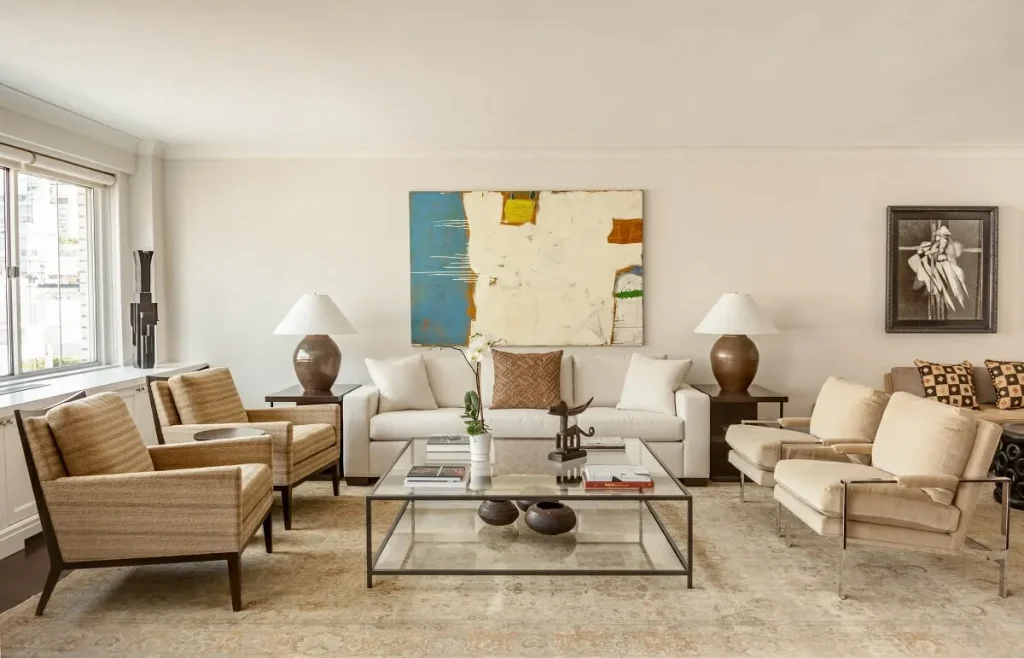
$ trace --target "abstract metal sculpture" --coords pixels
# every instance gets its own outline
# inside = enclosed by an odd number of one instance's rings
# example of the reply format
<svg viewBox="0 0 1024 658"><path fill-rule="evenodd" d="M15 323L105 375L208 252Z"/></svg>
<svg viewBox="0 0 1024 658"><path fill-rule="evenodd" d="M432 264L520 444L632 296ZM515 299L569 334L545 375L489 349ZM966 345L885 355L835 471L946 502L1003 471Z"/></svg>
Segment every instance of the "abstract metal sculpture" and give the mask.
<svg viewBox="0 0 1024 658"><path fill-rule="evenodd" d="M595 435L595 430L592 426L589 430L582 430L578 425L568 426L568 417L578 415L587 409L592 402L593 397L584 404L570 409L564 400L549 409L549 415L560 416L560 429L556 436L556 450L550 453L548 457L551 461L565 462L585 457L588 453L580 447L580 441L582 436L590 437Z"/></svg>
<svg viewBox="0 0 1024 658"><path fill-rule="evenodd" d="M133 252L135 266L135 290L138 300L130 304L130 318L134 351L133 365L138 368L153 368L155 364L155 327L158 322L157 304L152 301L151 270L153 251L139 250Z"/></svg>

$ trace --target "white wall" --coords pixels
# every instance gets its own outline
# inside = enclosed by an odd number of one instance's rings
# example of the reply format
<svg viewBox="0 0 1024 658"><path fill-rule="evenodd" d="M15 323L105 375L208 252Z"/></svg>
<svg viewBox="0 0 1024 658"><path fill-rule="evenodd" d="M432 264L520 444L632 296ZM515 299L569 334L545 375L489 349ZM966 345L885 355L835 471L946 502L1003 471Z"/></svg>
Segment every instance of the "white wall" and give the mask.
<svg viewBox="0 0 1024 658"><path fill-rule="evenodd" d="M691 331L722 291L749 291L772 314L782 334L755 338L763 357L757 382L790 393L794 412L806 411L825 376L833 373L880 386L882 371L915 358L947 360L1024 357L1024 269L1019 258L1024 210L1024 159L1020 152L933 150L718 150L527 157L516 156L339 160L171 160L165 166L165 224L167 292L159 331L168 332L168 359L199 360L231 366L247 404L261 404L263 394L295 382L289 358L297 338L271 335L273 328L301 292L331 293L360 334L337 338L344 355L341 381L366 381L363 357L410 352L408 197L409 190L644 188L645 333L649 350L695 358L690 382L713 382L706 355L715 337L695 335ZM999 205L1000 215L999 333L994 335L886 335L883 330L886 205Z"/></svg>

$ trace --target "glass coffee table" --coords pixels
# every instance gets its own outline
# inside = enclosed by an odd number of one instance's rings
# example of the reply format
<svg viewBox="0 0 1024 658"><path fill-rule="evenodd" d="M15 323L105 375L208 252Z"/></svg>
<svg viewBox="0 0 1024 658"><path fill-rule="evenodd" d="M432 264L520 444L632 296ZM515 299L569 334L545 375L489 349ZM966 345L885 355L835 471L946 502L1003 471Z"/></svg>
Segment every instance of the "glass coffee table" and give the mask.
<svg viewBox="0 0 1024 658"><path fill-rule="evenodd" d="M690 493L641 439L624 438L625 450L591 450L586 458L561 464L547 460L554 447L554 439L494 439L489 462L469 462L468 453L427 453L425 438L409 440L389 469L366 498L366 587L372 587L374 576L430 575L655 576L686 576L687 589L693 586L693 501ZM557 501L570 506L578 517L575 529L563 535L546 536L527 528L523 512L511 526L487 526L476 510L484 500ZM582 482L582 468L587 464L641 465L649 470L655 485L650 489L586 490ZM412 465L465 464L470 485L456 488L405 487L404 479ZM677 540L656 511L653 502L672 502L685 509L685 538ZM387 531L374 550L373 507L383 501L401 502Z"/></svg>

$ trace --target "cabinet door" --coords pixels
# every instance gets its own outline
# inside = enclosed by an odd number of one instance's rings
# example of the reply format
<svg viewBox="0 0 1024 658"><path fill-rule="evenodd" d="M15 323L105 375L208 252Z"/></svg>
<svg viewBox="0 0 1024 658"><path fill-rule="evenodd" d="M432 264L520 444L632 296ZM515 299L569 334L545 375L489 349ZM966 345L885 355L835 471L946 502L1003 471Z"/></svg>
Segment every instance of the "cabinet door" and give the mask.
<svg viewBox="0 0 1024 658"><path fill-rule="evenodd" d="M151 404L148 393L144 385L134 388L134 406L135 412L134 419L142 435L144 441L147 446L153 446L158 444L154 418Z"/></svg>
<svg viewBox="0 0 1024 658"><path fill-rule="evenodd" d="M2 429L4 473L6 500L4 521L8 526L37 514L34 497L19 434L13 417L0 419L0 429Z"/></svg>

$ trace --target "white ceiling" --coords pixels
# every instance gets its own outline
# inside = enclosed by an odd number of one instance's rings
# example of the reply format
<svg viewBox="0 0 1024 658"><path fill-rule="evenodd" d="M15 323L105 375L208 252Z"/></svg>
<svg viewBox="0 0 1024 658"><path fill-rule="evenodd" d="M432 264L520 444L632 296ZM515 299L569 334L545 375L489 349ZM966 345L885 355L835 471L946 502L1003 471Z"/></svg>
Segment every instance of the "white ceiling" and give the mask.
<svg viewBox="0 0 1024 658"><path fill-rule="evenodd" d="M0 15L0 82L128 133L181 146L281 145L342 148L894 145L1024 145L1024 0L289 0L34 0L6 3Z"/></svg>

